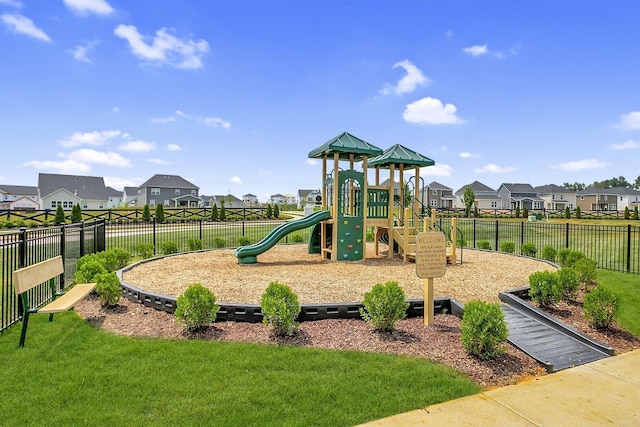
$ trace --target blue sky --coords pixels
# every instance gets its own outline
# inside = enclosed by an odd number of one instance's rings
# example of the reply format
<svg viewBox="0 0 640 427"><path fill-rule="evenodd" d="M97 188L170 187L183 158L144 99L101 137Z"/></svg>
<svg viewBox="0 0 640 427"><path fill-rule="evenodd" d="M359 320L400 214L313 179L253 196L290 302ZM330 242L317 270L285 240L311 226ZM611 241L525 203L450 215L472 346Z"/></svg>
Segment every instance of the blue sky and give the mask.
<svg viewBox="0 0 640 427"><path fill-rule="evenodd" d="M200 187L200 194L255 194L264 202L269 194L292 194L321 186L321 164L306 158L309 152L345 130L385 150L397 142L433 159L437 165L420 171L426 182L437 181L456 190L476 179L495 189L505 182L537 185L600 181L623 175L631 183L640 175L640 38L640 1L545 0L531 1L311 1L81 0L0 0L0 130L1 148L0 185L36 185L38 172L102 176L111 187L136 186L157 173L180 175Z"/></svg>

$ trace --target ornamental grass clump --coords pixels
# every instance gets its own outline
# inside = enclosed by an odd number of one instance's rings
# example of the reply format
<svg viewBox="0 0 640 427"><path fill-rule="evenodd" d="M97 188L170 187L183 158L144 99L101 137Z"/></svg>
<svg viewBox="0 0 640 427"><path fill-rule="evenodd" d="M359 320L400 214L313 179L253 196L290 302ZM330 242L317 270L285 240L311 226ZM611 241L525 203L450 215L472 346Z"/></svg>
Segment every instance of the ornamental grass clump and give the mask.
<svg viewBox="0 0 640 427"><path fill-rule="evenodd" d="M487 250L491 250L491 245L489 241L487 240L479 240L477 243L477 247L478 249Z"/></svg>
<svg viewBox="0 0 640 427"><path fill-rule="evenodd" d="M591 327L598 329L605 329L610 327L614 320L618 307L618 301L616 296L608 290L600 286L596 286L592 291L585 295L583 309L584 307L584 314Z"/></svg>
<svg viewBox="0 0 640 427"><path fill-rule="evenodd" d="M468 353L478 357L483 360L493 359L502 354L506 351L506 343L508 336L508 330L504 316L499 303L490 303L478 300L468 302L465 306L461 326L461 339L463 346Z"/></svg>
<svg viewBox="0 0 640 427"><path fill-rule="evenodd" d="M301 310L297 295L286 285L282 284L276 281L270 283L261 298L261 308L263 315L263 323L270 327L274 334L278 336L293 335L298 325L296 320Z"/></svg>
<svg viewBox="0 0 640 427"><path fill-rule="evenodd" d="M406 311L410 304L406 300L404 290L394 281L389 281L384 284L377 284L368 292L364 294L363 306L360 310L361 317L376 329L381 331L392 332L395 328L396 321L406 318Z"/></svg>
<svg viewBox="0 0 640 427"><path fill-rule="evenodd" d="M203 286L199 283L195 283L188 286L184 293L177 298L177 306L174 314L178 321L188 332L193 333L203 329L215 321L220 307L216 303L216 298L213 292Z"/></svg>

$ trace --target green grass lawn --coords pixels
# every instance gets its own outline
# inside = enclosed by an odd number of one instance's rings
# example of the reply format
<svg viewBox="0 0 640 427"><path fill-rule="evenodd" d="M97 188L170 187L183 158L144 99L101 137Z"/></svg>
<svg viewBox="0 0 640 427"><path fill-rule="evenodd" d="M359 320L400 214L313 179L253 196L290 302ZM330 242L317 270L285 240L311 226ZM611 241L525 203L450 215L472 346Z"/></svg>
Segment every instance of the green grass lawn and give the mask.
<svg viewBox="0 0 640 427"><path fill-rule="evenodd" d="M616 295L619 301L619 308L616 317L617 322L627 330L635 335L640 337L640 275L628 274L605 270L598 270L597 277L597 281L604 287Z"/></svg>
<svg viewBox="0 0 640 427"><path fill-rule="evenodd" d="M97 329L72 312L57 314L53 323L48 323L46 315L32 316L25 348L18 349L19 326L11 328L0 337L0 352L2 379L0 383L0 425L279 425L325 425L329 426L352 425L476 393L481 389L465 376L448 367L419 359L387 355L290 347L203 341L186 341L131 338L113 335Z"/></svg>

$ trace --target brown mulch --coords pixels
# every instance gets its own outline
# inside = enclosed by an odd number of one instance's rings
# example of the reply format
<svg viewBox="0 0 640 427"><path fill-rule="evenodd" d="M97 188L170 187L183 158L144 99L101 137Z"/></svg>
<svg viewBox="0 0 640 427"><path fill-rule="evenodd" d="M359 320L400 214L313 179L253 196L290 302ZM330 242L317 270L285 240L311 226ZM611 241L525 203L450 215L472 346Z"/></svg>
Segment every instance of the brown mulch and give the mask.
<svg viewBox="0 0 640 427"><path fill-rule="evenodd" d="M505 354L494 360L483 361L466 353L460 341L460 319L450 315L436 315L433 325L425 326L423 317L399 321L394 332L390 334L375 331L366 323L357 319L338 319L303 322L293 337L274 337L265 325L240 322L217 322L195 337L186 335L174 316L122 299L114 309L103 309L94 295L76 305L76 311L91 323L105 330L124 335L173 339L191 338L282 345L304 346L330 349L388 353L429 359L454 367L485 388L515 383L522 379L545 374L543 370L532 358L508 344ZM304 245L277 247L259 256L259 263L254 265L238 265L230 250L214 251L175 256L140 265L124 274L124 281L147 290L177 296L191 283L200 283L213 289L218 301L259 303L260 296L270 281L277 280L290 286L297 293L301 303L342 302L361 301L364 295L374 284L394 280L399 282L408 298L422 298L424 280L416 278L414 264L397 259L389 260L384 252L378 257L370 250L367 260L359 262L334 262L321 260L319 255L307 255ZM554 268L545 263L520 257L481 251L464 250L463 263L448 267L445 276L434 279L436 296L444 296L467 302L473 299L497 301L497 292L526 285L530 272ZM640 347L640 340L614 326L608 331L593 331L584 321L580 303L570 304L560 303L556 308L555 316L621 352Z"/></svg>

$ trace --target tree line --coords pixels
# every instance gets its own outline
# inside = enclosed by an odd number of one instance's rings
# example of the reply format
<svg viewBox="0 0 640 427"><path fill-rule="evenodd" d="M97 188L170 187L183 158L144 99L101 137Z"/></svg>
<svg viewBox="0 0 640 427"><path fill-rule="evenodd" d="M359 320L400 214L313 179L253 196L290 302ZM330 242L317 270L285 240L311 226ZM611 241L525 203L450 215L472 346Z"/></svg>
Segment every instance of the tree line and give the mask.
<svg viewBox="0 0 640 427"><path fill-rule="evenodd" d="M621 176L601 181L595 181L589 185L582 183L575 182L571 183L566 182L562 184L562 187L572 191L580 191L585 189L589 187L593 187L602 189L615 188L623 188L640 189L640 174L635 180L635 182L633 183L628 182L625 177Z"/></svg>

